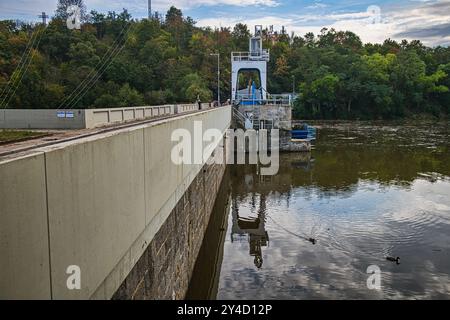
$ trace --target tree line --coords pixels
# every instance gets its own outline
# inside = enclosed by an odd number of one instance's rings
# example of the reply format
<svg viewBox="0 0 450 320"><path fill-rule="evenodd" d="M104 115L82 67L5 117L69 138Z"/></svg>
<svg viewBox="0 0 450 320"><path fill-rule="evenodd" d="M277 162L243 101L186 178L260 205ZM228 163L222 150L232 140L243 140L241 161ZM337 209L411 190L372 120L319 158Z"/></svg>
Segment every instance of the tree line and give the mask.
<svg viewBox="0 0 450 320"><path fill-rule="evenodd" d="M0 107L17 108L95 108L166 104L180 102L195 102L198 96L203 101L212 101L217 95L216 69L218 60L210 53L221 53L221 89L226 100L231 94L231 62L229 58L232 51L247 51L250 32L246 24L238 24L233 28L197 28L195 21L172 6L164 17L156 16L151 19L134 20L127 11L102 13L91 11L88 15L83 11L83 22L81 30L67 28L64 7L60 7L46 28L39 24L29 24L12 21L0 21L0 103ZM399 118L417 114L429 114L440 117L450 114L450 49L445 47L428 48L419 41L397 42L389 39L382 44L363 44L359 37L351 32L323 29L319 35L290 36L286 33L272 34L264 30L264 46L272 51L269 66L268 93L288 93L294 91L298 94L294 109L294 117L304 119L382 119Z"/></svg>

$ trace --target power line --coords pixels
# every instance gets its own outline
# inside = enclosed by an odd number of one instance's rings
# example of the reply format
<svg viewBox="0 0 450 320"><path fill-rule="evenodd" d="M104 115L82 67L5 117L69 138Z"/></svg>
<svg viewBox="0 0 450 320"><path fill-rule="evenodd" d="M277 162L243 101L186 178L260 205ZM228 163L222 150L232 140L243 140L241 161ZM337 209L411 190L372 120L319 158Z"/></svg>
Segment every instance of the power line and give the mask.
<svg viewBox="0 0 450 320"><path fill-rule="evenodd" d="M124 26L121 31L118 37L110 48L105 54L102 58L97 64L94 70L92 70L89 74L77 87L60 105L58 108L58 110L62 108L66 105L65 109L70 109L78 103L78 102L97 81L100 77L106 70L115 58L121 51L126 42L126 39L131 29L132 23ZM121 47L121 43L125 38L125 41ZM127 27L127 30L123 36L121 37L124 32Z"/></svg>
<svg viewBox="0 0 450 320"><path fill-rule="evenodd" d="M125 46L127 41L127 36L128 34L131 30L133 25L131 25L127 31L126 35L124 37L124 41L123 45L116 50L113 54L113 55L108 64L108 61L106 61L107 65L101 71L99 70L94 78L92 83L88 86L84 92L80 92L81 96L73 103L71 108L75 107L79 101L83 98L92 87L100 78L114 61L115 59L121 52Z"/></svg>
<svg viewBox="0 0 450 320"><path fill-rule="evenodd" d="M4 97L0 104L1 108L3 104L6 101L3 108L6 108L20 85L24 76L28 69L30 64L34 57L35 53L34 49L34 45L37 40L36 50L39 45L43 35L45 32L45 26L42 30L38 29L32 36L30 40L31 46L27 45L27 47L16 69L12 75L10 81L11 86L8 85L9 88L5 89L2 95L6 92ZM13 90L12 94L10 95L11 90ZM33 40L33 37L36 33L36 38L35 36Z"/></svg>
<svg viewBox="0 0 450 320"><path fill-rule="evenodd" d="M16 68L13 73L12 73L9 81L2 93L1 92L0 98L3 97L3 98L0 103L0 107L2 106L4 102L8 99L10 93L13 88L17 83L17 79L19 78L21 73L24 68L29 57L29 55L33 48L39 32L37 29L37 31L33 33L26 47Z"/></svg>

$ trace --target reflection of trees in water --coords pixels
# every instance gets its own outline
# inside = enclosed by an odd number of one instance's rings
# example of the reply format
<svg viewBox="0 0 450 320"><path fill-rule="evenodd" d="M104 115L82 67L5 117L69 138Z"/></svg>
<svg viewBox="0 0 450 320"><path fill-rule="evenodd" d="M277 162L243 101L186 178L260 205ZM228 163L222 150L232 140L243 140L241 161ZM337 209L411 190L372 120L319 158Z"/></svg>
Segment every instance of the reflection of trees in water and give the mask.
<svg viewBox="0 0 450 320"><path fill-rule="evenodd" d="M236 177L248 175L252 177L252 182L259 182L251 185L246 185L239 179L234 179L234 189L237 195L253 191L267 194L272 191L277 191L281 193L286 193L293 187L304 187L306 192L310 189L319 190L324 196L349 193L353 192L359 181L367 181L376 182L383 186L395 185L409 187L417 178L426 179L433 182L443 177L450 177L450 155L441 153L434 153L429 150L416 150L393 148L367 148L362 146L320 148L313 152L314 159L299 159L297 154L284 154L280 156L280 170L276 176L263 178L257 175L257 166L233 166L233 173ZM424 175L424 173L436 173L429 175Z"/></svg>
<svg viewBox="0 0 450 320"><path fill-rule="evenodd" d="M331 138L325 142L319 140L312 154L281 154L279 175L267 177L258 176L258 166L230 166L231 184L232 241L242 241L244 249L238 246L232 250L244 250L249 262L253 262L258 269L269 264L263 260L264 253L271 252L266 247L269 243L269 236L266 230L266 222L271 225L271 230L283 231L288 236L294 236L315 248L331 247L332 251L338 250L337 258L347 255L351 257L352 265L360 264L366 266L366 261L384 261L387 254L398 251L401 256L413 256L417 254L411 237L404 237L410 232L417 234L415 227L411 232L409 224L397 221L386 227L389 232L375 232L361 238L361 243L355 243L355 233L348 239L346 232L356 226L355 231L365 230L358 220L353 226L350 219L347 226L347 217L343 217L342 226L333 230L323 228L330 226L321 216L307 215L300 225L290 225L284 220L277 217L276 206L288 207L292 197L307 198L350 197L360 188L372 188L377 190L399 185L402 190L410 187L416 179L425 179L431 182L450 178L449 154L444 147L438 146L437 152L423 147L399 147L394 144L374 145L357 139L340 142ZM269 215L266 206L273 209L274 214ZM417 283L430 282L425 277ZM406 247L399 239L409 242ZM286 238L279 238L281 233L276 235L278 241ZM422 251L418 255L428 255ZM442 270L447 270L446 266L441 266ZM322 133L321 140L326 137ZM289 248L289 240L285 246ZM411 244L412 252L408 251ZM436 174L423 175L432 172ZM275 234L269 235L274 239ZM376 225L371 222L370 227ZM317 246L314 239L318 239ZM382 223L387 225L390 221Z"/></svg>
<svg viewBox="0 0 450 320"><path fill-rule="evenodd" d="M347 131L327 129L321 131L317 150L314 154L318 160L314 176L318 186L325 189L344 186L355 183L360 179L372 181L388 186L392 185L409 186L421 173L434 172L446 176L450 176L450 167L447 162L450 160L448 139L449 135L447 128L442 126L437 128L429 126L421 127L402 127L372 126L370 127L354 127Z"/></svg>
<svg viewBox="0 0 450 320"><path fill-rule="evenodd" d="M376 182L382 185L388 186L392 185L409 186L419 177L421 173L434 172L439 173L446 176L450 176L450 166L448 166L449 154L434 153L427 149L417 148L415 151L408 148L382 147L374 147L360 146L348 146L324 148L318 149L314 154L317 160L313 172L314 184L320 189L324 191L336 190L339 191L344 191L361 180ZM303 175L297 174L290 168L283 165L288 174L293 174L294 185L299 186L304 186L310 184Z"/></svg>
<svg viewBox="0 0 450 320"><path fill-rule="evenodd" d="M254 257L256 267L261 268L263 264L263 248L268 245L269 237L265 229L266 217L266 202L270 195L271 202L286 201L288 206L293 193L300 188L304 198L350 197L360 188L360 182L371 182L379 184L376 189L395 185L407 189L418 178L433 182L450 177L449 154L445 152L434 152L429 149L421 147L414 148L400 147L390 144L375 146L358 142L331 143L332 137L329 142L322 144L318 141L318 148L311 154L282 154L280 158L280 169L278 175L262 177L258 174L259 168L253 165L243 165L231 167L230 173L232 177L232 207L233 223L231 236L233 241L249 241L249 254ZM243 211L249 209L254 217L243 217ZM244 209L239 205L243 203L248 204L250 208ZM311 241L305 236L300 236L306 240ZM322 139L327 138L322 135Z"/></svg>
<svg viewBox="0 0 450 320"><path fill-rule="evenodd" d="M305 197L314 195L321 197L338 196L342 197L351 196L361 181L378 183L383 187L395 186L408 187L418 178L434 182L443 178L448 179L450 175L450 153L438 152L424 148L400 148L389 145L385 146L378 146L329 144L324 146L318 146L312 155L307 154L282 154L280 158L280 170L276 176L268 177L262 177L258 175L256 166L234 166L231 173L237 178L233 180L233 192L238 196L246 197L248 193L255 192L266 195L272 192L279 192L284 196L289 195L292 189L302 187ZM247 178L251 176L252 184L245 183ZM242 180L238 177L247 177Z"/></svg>

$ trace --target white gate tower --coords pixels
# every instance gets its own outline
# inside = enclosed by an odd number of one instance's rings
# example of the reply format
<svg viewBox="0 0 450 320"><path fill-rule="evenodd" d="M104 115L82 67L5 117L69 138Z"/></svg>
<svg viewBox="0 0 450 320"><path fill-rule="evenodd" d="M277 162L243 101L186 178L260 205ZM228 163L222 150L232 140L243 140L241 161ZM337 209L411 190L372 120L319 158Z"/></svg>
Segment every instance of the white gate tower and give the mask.
<svg viewBox="0 0 450 320"><path fill-rule="evenodd" d="M255 32L254 36L250 38L249 45L249 52L232 52L232 102L235 104L240 104L259 102L265 101L267 98L267 63L270 59L270 54L268 50L263 49L262 30L262 26L258 24L255 28ZM239 74L243 71L256 71L259 75L260 87L256 88L255 84L251 84L246 88L239 90Z"/></svg>

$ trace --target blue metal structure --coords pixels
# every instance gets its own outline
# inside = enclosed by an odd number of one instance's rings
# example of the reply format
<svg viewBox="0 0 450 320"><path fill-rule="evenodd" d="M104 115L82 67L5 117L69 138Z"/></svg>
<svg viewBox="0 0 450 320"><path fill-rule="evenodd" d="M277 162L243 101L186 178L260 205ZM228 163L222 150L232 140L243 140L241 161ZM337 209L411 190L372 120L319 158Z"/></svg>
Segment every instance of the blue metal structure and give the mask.
<svg viewBox="0 0 450 320"><path fill-rule="evenodd" d="M317 132L316 128L313 127L306 124L301 128L292 130L292 139L299 140L315 140L316 138Z"/></svg>
<svg viewBox="0 0 450 320"><path fill-rule="evenodd" d="M243 105L254 105L261 104L261 101L257 95L257 90L255 81L253 81L250 90L250 95L246 98L248 99L240 101L240 104Z"/></svg>

